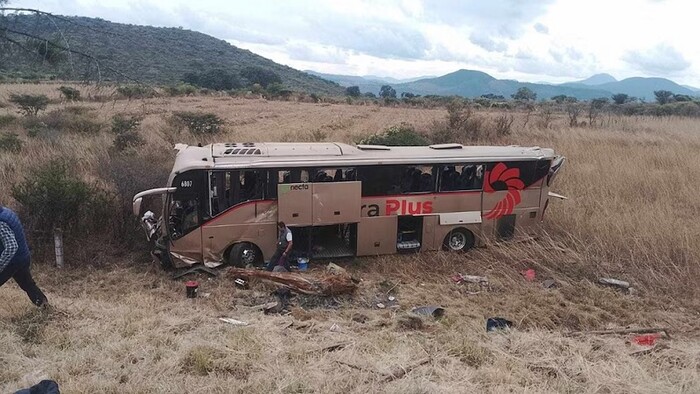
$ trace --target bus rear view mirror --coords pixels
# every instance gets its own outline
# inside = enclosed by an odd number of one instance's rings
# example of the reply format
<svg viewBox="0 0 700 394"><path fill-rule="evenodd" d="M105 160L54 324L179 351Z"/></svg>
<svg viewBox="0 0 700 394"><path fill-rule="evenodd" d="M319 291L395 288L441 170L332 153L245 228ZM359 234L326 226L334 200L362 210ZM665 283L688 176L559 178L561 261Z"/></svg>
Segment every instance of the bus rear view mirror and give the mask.
<svg viewBox="0 0 700 394"><path fill-rule="evenodd" d="M133 200L132 208L134 216L140 217L138 216L140 216L142 201L143 203L143 198L139 197Z"/></svg>

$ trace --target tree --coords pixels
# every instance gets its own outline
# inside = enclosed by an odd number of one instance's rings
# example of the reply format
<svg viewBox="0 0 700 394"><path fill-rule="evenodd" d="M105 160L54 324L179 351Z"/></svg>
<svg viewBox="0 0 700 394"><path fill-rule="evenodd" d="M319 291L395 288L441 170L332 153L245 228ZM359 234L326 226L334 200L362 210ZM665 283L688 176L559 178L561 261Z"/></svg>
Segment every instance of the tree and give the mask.
<svg viewBox="0 0 700 394"><path fill-rule="evenodd" d="M532 101L536 100L537 96L535 92L534 92L530 89L526 87L520 87L515 94L512 94L511 97L516 100Z"/></svg>
<svg viewBox="0 0 700 394"><path fill-rule="evenodd" d="M620 105L625 103L629 101L629 95L622 93L616 93L618 94L613 94L611 97L613 101L616 105Z"/></svg>
<svg viewBox="0 0 700 394"><path fill-rule="evenodd" d="M673 99L677 102L685 102L692 101L692 99L690 96L681 94L676 94Z"/></svg>
<svg viewBox="0 0 700 394"><path fill-rule="evenodd" d="M396 92L394 88L393 88L389 85L383 85L380 89L379 96L383 98L396 98Z"/></svg>
<svg viewBox="0 0 700 394"><path fill-rule="evenodd" d="M359 97L361 96L361 92L359 87L357 86L350 86L346 88L345 93L347 96L354 97Z"/></svg>
<svg viewBox="0 0 700 394"><path fill-rule="evenodd" d="M578 126L578 117L581 111L581 106L577 102L573 101L567 101L566 108L567 115L569 119L569 123L570 127Z"/></svg>
<svg viewBox="0 0 700 394"><path fill-rule="evenodd" d="M418 97L418 96L412 93L408 92L402 92L401 95L402 98L413 98Z"/></svg>
<svg viewBox="0 0 700 394"><path fill-rule="evenodd" d="M241 76L247 80L250 86L254 84L258 84L265 88L274 83L282 83L281 77L274 72L270 70L261 67L253 66L249 66L244 68L241 72Z"/></svg>
<svg viewBox="0 0 700 394"><path fill-rule="evenodd" d="M567 96L565 95L558 95L551 97L551 100L555 101L556 103L560 104L566 101L567 100Z"/></svg>
<svg viewBox="0 0 700 394"><path fill-rule="evenodd" d="M46 109L49 102L48 96L44 95L14 94L11 94L9 100L12 103L16 104L20 108L20 112L26 116L36 116L39 111Z"/></svg>
<svg viewBox="0 0 700 394"><path fill-rule="evenodd" d="M238 89L242 86L237 76L229 71L222 69L215 69L200 73L188 73L184 75L183 82L204 88L215 90L215 91Z"/></svg>
<svg viewBox="0 0 700 394"><path fill-rule="evenodd" d="M492 93L488 93L488 94L481 95L481 98L492 100L505 100L505 97L502 95L497 95Z"/></svg>
<svg viewBox="0 0 700 394"><path fill-rule="evenodd" d="M607 104L609 100L606 96L601 98L596 98L591 101L589 105L588 115L589 119L589 125L593 126L596 121L598 116L602 110Z"/></svg>
<svg viewBox="0 0 700 394"><path fill-rule="evenodd" d="M672 101L673 101L673 97L674 95L671 91L663 90L657 90L659 91L654 91L654 94L656 98L657 103L661 105L666 104Z"/></svg>

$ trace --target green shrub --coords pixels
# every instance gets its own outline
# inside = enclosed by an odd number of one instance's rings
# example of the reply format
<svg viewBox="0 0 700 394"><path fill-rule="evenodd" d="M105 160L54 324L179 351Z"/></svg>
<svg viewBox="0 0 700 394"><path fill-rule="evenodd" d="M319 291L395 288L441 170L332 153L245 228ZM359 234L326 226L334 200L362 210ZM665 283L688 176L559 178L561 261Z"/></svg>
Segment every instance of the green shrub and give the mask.
<svg viewBox="0 0 700 394"><path fill-rule="evenodd" d="M151 88L147 86L141 85L124 85L118 87L116 91L120 95L128 99L149 98L156 96L156 92Z"/></svg>
<svg viewBox="0 0 700 394"><path fill-rule="evenodd" d="M370 136L360 141L359 144L374 145L401 146L422 146L431 144L427 138L416 132L413 126L407 123L402 123L399 125L393 126L388 128L381 133Z"/></svg>
<svg viewBox="0 0 700 394"><path fill-rule="evenodd" d="M12 103L16 105L20 108L20 112L26 116L36 116L40 111L45 110L49 103L49 98L45 95L14 94L11 94L9 100Z"/></svg>
<svg viewBox="0 0 700 394"><path fill-rule="evenodd" d="M7 114L9 115L0 115L0 127L5 127L10 125L14 123L15 122L17 118L15 116L11 115Z"/></svg>
<svg viewBox="0 0 700 394"><path fill-rule="evenodd" d="M198 89L197 87L191 84L187 83L183 83L173 86L168 86L164 88L167 94L171 96L188 96L196 94Z"/></svg>
<svg viewBox="0 0 700 394"><path fill-rule="evenodd" d="M173 113L173 118L177 124L188 129L192 134L214 134L219 132L224 121L216 115L211 113L200 113L194 112L182 111Z"/></svg>
<svg viewBox="0 0 700 394"><path fill-rule="evenodd" d="M91 110L84 107L67 107L69 108L55 110L48 113L40 118L44 125L50 129L54 129L63 132L92 135L100 132L103 126L103 124L96 120Z"/></svg>
<svg viewBox="0 0 700 394"><path fill-rule="evenodd" d="M131 148L135 148L140 146L144 144L145 142L138 132L133 130L128 131L117 134L114 140L113 145L117 152L122 152Z"/></svg>
<svg viewBox="0 0 700 394"><path fill-rule="evenodd" d="M80 100L80 91L77 89L72 87L62 86L57 89L63 94L63 95L66 100L72 101L76 101Z"/></svg>
<svg viewBox="0 0 700 394"><path fill-rule="evenodd" d="M10 152L17 153L21 151L23 143L21 139L19 139L18 135L14 133L0 133L0 151Z"/></svg>
<svg viewBox="0 0 700 394"><path fill-rule="evenodd" d="M483 127L484 119L475 115L469 106L460 100L454 100L447 105L448 114L445 121L435 121L431 127L432 132L431 137L435 143L446 143L461 142L465 140L472 141L488 137L488 133Z"/></svg>
<svg viewBox="0 0 700 394"><path fill-rule="evenodd" d="M58 226L68 233L83 234L103 226L110 209L111 202L108 194L96 187L85 182L76 175L74 169L64 160L54 160L42 166L32 168L24 181L12 187L12 195L29 218L32 227L41 231L50 231Z"/></svg>
<svg viewBox="0 0 700 394"><path fill-rule="evenodd" d="M142 118L135 116L127 116L122 114L118 114L112 117L112 121L111 132L118 135L124 133L135 131L140 125Z"/></svg>

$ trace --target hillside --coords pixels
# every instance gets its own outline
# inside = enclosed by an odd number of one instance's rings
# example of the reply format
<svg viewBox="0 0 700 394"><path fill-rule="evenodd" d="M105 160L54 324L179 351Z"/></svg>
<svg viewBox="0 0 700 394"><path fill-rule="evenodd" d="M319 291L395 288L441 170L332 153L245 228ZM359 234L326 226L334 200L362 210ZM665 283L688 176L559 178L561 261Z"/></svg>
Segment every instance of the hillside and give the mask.
<svg viewBox="0 0 700 394"><path fill-rule="evenodd" d="M664 78L652 78L636 77L628 78L618 81L614 80L607 82L603 82L607 78L594 78L602 74L600 74L579 82L572 82L559 85L573 88L594 89L600 89L615 93L624 93L636 97L643 98L650 101L654 100L655 96L653 92L657 90L667 90L677 94L696 95L697 92Z"/></svg>
<svg viewBox="0 0 700 394"><path fill-rule="evenodd" d="M281 77L285 85L295 90L327 94L342 94L343 89L336 84L277 63L248 51L235 47L227 42L198 32L177 28L164 28L114 23L100 19L81 17L59 17L51 19L29 15L0 18L0 27L4 23L12 29L34 36L48 38L60 45L92 56L98 60L102 79L122 81L132 79L151 83L166 84L178 82L187 72L199 72L219 68L236 72L248 66L256 66L273 71ZM35 73L54 75L61 79L83 79L87 71L91 79L95 79L97 74L95 64L78 55L59 54L59 62L49 62L30 55L16 46L11 46L0 52L0 74L9 74L31 70ZM11 38L31 47L32 41L25 35L9 34Z"/></svg>
<svg viewBox="0 0 700 394"><path fill-rule="evenodd" d="M512 80L500 80L482 72L470 70L460 70L440 77L425 79L393 86L397 92L409 92L424 95L430 94L447 95L458 95L468 97L477 97L488 93L509 97L521 87L527 87L536 93L538 98L543 99L558 95L574 96L580 99L588 99L611 95L608 91L601 89L588 89L573 87L519 82Z"/></svg>
<svg viewBox="0 0 700 394"><path fill-rule="evenodd" d="M599 73L601 74L596 74L590 77L583 80L577 82L577 83L586 85L590 85L592 86L615 82L618 81L614 77L609 74L605 73Z"/></svg>

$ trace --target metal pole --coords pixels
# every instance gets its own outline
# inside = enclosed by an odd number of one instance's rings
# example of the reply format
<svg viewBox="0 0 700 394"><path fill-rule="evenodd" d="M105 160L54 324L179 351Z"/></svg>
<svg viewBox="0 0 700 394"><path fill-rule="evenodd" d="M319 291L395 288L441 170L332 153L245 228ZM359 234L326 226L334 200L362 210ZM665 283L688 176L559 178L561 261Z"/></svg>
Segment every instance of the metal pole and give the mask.
<svg viewBox="0 0 700 394"><path fill-rule="evenodd" d="M63 268L64 264L63 255L63 236L62 231L59 227L54 230L54 241L56 261L56 266L59 268Z"/></svg>

